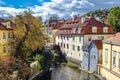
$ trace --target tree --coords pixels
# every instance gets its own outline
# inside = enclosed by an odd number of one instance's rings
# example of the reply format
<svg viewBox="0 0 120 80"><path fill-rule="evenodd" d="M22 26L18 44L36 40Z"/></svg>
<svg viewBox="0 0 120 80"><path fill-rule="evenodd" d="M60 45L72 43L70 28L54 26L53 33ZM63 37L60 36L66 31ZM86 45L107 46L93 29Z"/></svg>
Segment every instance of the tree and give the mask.
<svg viewBox="0 0 120 80"><path fill-rule="evenodd" d="M16 24L15 32L13 38L13 44L14 42L13 46L14 50L13 52L16 57L20 56L24 58L28 56L33 52L38 49L40 49L45 46L45 39L43 34L42 25L42 21L40 19L33 16L31 11L29 10L27 10L22 13L24 14L19 15L18 14L14 20L15 25Z"/></svg>
<svg viewBox="0 0 120 80"><path fill-rule="evenodd" d="M114 30L118 32L119 30L120 32L120 7L115 7L111 9L108 16L106 23L113 27Z"/></svg>
<svg viewBox="0 0 120 80"><path fill-rule="evenodd" d="M42 54L42 56L40 60L39 59L42 69L45 71L49 70L49 69L52 65L52 64L54 61L54 56L52 50L43 49Z"/></svg>
<svg viewBox="0 0 120 80"><path fill-rule="evenodd" d="M25 61L20 58L21 57L16 58L12 56L8 57L0 58L0 79L3 80L23 80L27 78L30 73L30 68L29 67L25 62Z"/></svg>

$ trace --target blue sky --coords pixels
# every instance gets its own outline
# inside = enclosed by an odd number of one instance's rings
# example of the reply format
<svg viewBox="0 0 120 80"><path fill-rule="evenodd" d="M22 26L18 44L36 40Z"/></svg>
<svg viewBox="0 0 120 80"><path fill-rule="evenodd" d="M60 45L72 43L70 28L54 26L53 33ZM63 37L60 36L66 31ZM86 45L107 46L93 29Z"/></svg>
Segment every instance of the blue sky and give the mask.
<svg viewBox="0 0 120 80"><path fill-rule="evenodd" d="M21 8L26 8L31 7L35 5L37 5L41 6L43 2L50 2L50 0L0 0L0 1L2 4L0 6L4 7L8 7Z"/></svg>
<svg viewBox="0 0 120 80"><path fill-rule="evenodd" d="M0 17L6 17L10 15L13 15L14 16L20 13L29 8L33 11L33 15L36 16L42 16L43 20L47 20L50 16L57 16L57 17L62 19L63 18L69 18L73 16L74 15L82 15L87 12L99 9L109 9L115 6L120 6L120 0L0 0Z"/></svg>

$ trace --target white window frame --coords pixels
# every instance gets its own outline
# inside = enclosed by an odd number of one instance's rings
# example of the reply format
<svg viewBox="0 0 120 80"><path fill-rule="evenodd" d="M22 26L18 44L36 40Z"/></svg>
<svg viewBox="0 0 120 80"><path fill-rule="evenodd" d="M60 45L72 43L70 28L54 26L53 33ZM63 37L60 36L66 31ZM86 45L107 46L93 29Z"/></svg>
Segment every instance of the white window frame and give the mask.
<svg viewBox="0 0 120 80"><path fill-rule="evenodd" d="M105 63L108 63L108 49L105 49L104 54L105 52L105 58L104 56Z"/></svg>
<svg viewBox="0 0 120 80"><path fill-rule="evenodd" d="M108 27L104 27L103 29L103 33L108 33Z"/></svg>
<svg viewBox="0 0 120 80"><path fill-rule="evenodd" d="M118 52L118 67L120 70L120 52Z"/></svg>
<svg viewBox="0 0 120 80"><path fill-rule="evenodd" d="M116 51L113 51L113 58L112 56L113 60L113 66L116 66Z"/></svg>
<svg viewBox="0 0 120 80"><path fill-rule="evenodd" d="M92 33L97 33L97 27L92 27Z"/></svg>

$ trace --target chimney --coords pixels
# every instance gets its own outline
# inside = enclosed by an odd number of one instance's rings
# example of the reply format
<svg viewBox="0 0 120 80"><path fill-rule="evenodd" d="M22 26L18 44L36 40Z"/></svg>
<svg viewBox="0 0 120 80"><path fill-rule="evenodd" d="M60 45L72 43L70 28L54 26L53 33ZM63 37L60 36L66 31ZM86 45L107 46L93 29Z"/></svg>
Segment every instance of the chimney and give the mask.
<svg viewBox="0 0 120 80"><path fill-rule="evenodd" d="M73 18L73 23L77 17L77 15L74 15Z"/></svg>
<svg viewBox="0 0 120 80"><path fill-rule="evenodd" d="M85 17L82 17L81 19L81 23L84 23L85 21Z"/></svg>

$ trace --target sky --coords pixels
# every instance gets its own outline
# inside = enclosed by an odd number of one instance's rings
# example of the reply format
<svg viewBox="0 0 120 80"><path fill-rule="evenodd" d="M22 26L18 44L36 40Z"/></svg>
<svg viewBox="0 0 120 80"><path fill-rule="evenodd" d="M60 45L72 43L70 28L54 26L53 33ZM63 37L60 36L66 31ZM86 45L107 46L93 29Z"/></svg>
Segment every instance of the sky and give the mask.
<svg viewBox="0 0 120 80"><path fill-rule="evenodd" d="M115 6L120 6L120 0L0 0L0 17L6 17L10 15L13 15L14 16L21 13L25 10L30 9L33 11L33 15L36 16L42 16L42 18L44 21L48 19L50 18L48 17L55 16L61 19L65 18L66 19L72 17L74 15L80 15L80 16L87 12L92 11L99 9L109 9Z"/></svg>

